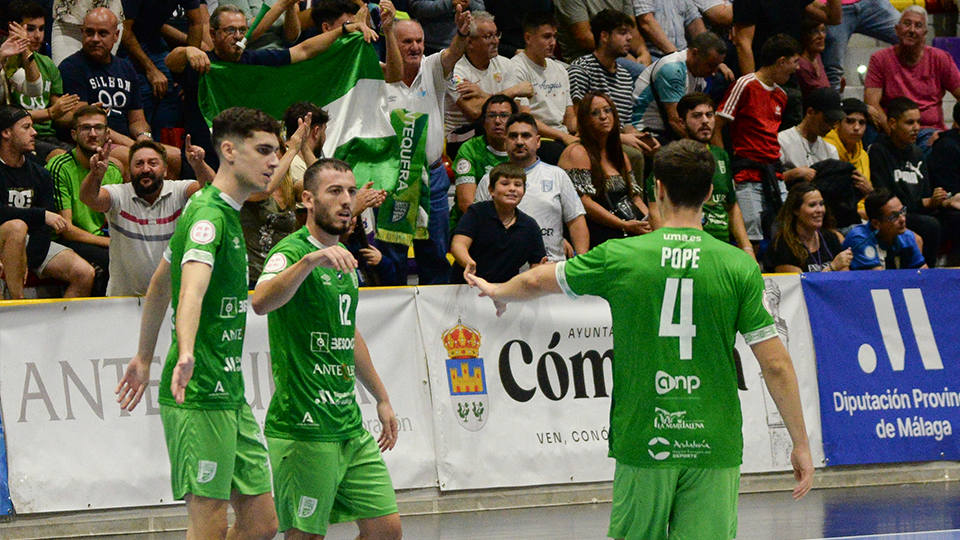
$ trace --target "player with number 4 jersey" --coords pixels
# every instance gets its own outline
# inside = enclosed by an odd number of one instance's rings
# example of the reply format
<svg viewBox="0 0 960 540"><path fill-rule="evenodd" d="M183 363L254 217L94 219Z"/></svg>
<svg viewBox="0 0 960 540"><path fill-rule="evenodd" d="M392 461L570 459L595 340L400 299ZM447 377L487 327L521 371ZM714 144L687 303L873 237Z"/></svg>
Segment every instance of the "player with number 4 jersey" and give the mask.
<svg viewBox="0 0 960 540"><path fill-rule="evenodd" d="M609 442L610 456L616 459L611 520L608 536L613 538L722 540L736 537L739 472L742 456L741 416L733 351L737 332L742 334L758 359L765 380L794 443L792 459L797 482L793 497L800 498L811 488L813 468L793 365L762 302L764 285L756 263L743 251L717 240L702 230L702 206L710 198L715 162L704 144L686 139L661 148L655 160L656 196L664 226L642 237L608 241L582 255L554 266L542 265L497 286L470 275L468 281L494 300L500 315L507 303L563 292L574 298L586 294L604 297L611 309L614 339L614 379Z"/></svg>

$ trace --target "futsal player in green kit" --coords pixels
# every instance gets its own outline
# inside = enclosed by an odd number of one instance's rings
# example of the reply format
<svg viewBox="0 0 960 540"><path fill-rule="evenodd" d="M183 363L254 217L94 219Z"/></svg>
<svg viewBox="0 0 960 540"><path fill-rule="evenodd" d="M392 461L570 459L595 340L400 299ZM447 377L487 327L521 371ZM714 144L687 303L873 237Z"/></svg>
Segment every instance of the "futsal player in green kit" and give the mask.
<svg viewBox="0 0 960 540"><path fill-rule="evenodd" d="M614 341L614 381L610 422L609 453L616 461L609 537L642 540L684 539L722 540L736 537L739 470L742 458L741 416L733 351L737 332L741 333L759 361L763 376L783 418L794 445L791 457L797 483L792 496L799 499L810 489L814 470L801 408L798 386L791 360L778 336L772 319L761 304L765 284L752 257L702 231L702 206L710 197L715 160L704 144L685 139L660 149L654 164L657 203L663 219L663 227L640 237L608 241L575 258L555 265L542 265L497 286L470 275L468 281L494 300L500 315L507 303L563 292L572 297L589 294L606 298L612 313Z"/></svg>
<svg viewBox="0 0 960 540"><path fill-rule="evenodd" d="M361 540L398 540L402 536L394 489L380 452L394 448L399 427L388 396L355 323L358 294L357 261L338 239L349 229L356 200L356 180L349 166L339 159L319 159L305 171L302 201L307 210L306 226L281 241L270 251L250 303L257 314L267 313L275 389L264 424L273 472L279 527L287 540L323 539L329 523L357 521ZM354 389L357 378L375 399L382 428L378 442L364 428Z"/></svg>
<svg viewBox="0 0 960 540"><path fill-rule="evenodd" d="M173 339L161 377L159 403L171 466L171 480L174 497L186 501L188 512L187 539L272 539L277 532L277 518L273 502L267 450L258 424L244 396L244 383L240 368L247 307L247 256L238 212L249 196L266 188L279 162L277 157L279 124L262 111L237 107L225 110L214 119L212 136L221 164L212 183L193 196L184 209L164 257L152 279L145 300L138 352L129 365L117 391L122 409L133 410L149 383L150 369L159 329L172 297L173 305ZM227 504L233 506L237 520L228 535Z"/></svg>

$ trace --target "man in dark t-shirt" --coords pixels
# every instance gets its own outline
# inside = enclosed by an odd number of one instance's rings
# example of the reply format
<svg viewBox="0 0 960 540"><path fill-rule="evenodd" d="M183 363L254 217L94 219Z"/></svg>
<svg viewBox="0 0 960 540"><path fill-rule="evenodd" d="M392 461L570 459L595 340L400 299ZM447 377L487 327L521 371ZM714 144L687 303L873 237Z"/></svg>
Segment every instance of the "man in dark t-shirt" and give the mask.
<svg viewBox="0 0 960 540"><path fill-rule="evenodd" d="M838 25L841 20L841 0L827 0L825 4L814 0L737 0L733 5L734 35L733 41L737 51L741 74L748 74L757 70L756 61L759 57L760 49L769 38L780 33L784 33L800 41L800 24L804 17L829 25Z"/></svg>

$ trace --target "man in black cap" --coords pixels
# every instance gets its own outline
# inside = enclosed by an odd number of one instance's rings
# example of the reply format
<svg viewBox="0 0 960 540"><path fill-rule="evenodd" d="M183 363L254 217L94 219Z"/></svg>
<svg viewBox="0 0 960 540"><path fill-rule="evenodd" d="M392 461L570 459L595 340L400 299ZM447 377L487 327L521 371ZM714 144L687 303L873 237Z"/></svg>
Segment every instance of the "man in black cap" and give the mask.
<svg viewBox="0 0 960 540"><path fill-rule="evenodd" d="M32 161L25 159L25 154L34 151L36 134L27 111L3 105L0 109L0 262L3 266L7 288L12 299L23 299L24 285L28 268L39 276L57 279L68 283L63 297L89 296L95 274L94 268L71 250L51 240L52 232L61 233L67 228L67 221L58 214L54 199L54 184L49 172Z"/></svg>
<svg viewBox="0 0 960 540"><path fill-rule="evenodd" d="M784 181L789 185L794 181L812 181L815 173L811 167L816 163L828 159L839 159L837 149L823 139L846 116L843 112L839 92L830 88L819 88L810 93L804 101L805 114L801 123L794 127L779 133L778 138L781 148L781 159L788 168L794 168L784 174Z"/></svg>

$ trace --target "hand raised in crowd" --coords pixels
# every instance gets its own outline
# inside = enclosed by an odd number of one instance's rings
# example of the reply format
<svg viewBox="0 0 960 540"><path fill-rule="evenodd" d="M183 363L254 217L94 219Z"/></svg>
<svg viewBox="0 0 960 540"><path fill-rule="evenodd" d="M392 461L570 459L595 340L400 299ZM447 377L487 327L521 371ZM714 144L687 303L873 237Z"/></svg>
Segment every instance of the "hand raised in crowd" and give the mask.
<svg viewBox="0 0 960 540"><path fill-rule="evenodd" d="M209 57L206 53L199 49L194 47L186 47L185 52L187 61L191 68L200 74L204 74L209 72L211 64Z"/></svg>
<svg viewBox="0 0 960 540"><path fill-rule="evenodd" d="M89 158L89 165L90 173L95 178L102 180L108 169L109 165L109 160L110 150L112 146L112 141L108 138L102 147L97 148L96 152Z"/></svg>
<svg viewBox="0 0 960 540"><path fill-rule="evenodd" d="M0 60L12 57L22 53L28 49L28 43L25 39L11 36L11 37L5 40L0 46Z"/></svg>
<svg viewBox="0 0 960 540"><path fill-rule="evenodd" d="M350 252L341 246L337 245L312 252L303 258L306 261L315 268L320 267L334 269L343 272L350 272L355 271L358 265L356 260Z"/></svg>
<svg viewBox="0 0 960 540"><path fill-rule="evenodd" d="M382 258L382 254L376 247L370 246L371 247L361 248L360 252L363 257L364 261L370 266L377 266L381 262Z"/></svg>
<svg viewBox="0 0 960 540"><path fill-rule="evenodd" d="M380 4L380 21L381 29L385 31L391 30L396 19L396 13L397 11L393 3L389 0L381 0Z"/></svg>
<svg viewBox="0 0 960 540"><path fill-rule="evenodd" d="M851 248L847 248L836 255L830 265L833 271L849 270L853 257L853 253Z"/></svg>
<svg viewBox="0 0 960 540"><path fill-rule="evenodd" d="M460 35L469 35L472 22L472 17L470 11L466 10L469 4L469 0L465 1L461 0L454 3L456 12L455 17L455 24Z"/></svg>
<svg viewBox="0 0 960 540"><path fill-rule="evenodd" d="M53 229L55 233L61 233L67 229L67 222L60 214L48 211L45 211L45 223Z"/></svg>
<svg viewBox="0 0 960 540"><path fill-rule="evenodd" d="M303 147L307 135L310 131L312 123L312 113L308 113L303 117L298 120L298 128L290 138L288 142L288 151L299 153Z"/></svg>
<svg viewBox="0 0 960 540"><path fill-rule="evenodd" d="M373 189L374 182L369 182L357 191L355 208L354 209L354 215L359 215L368 208L377 208L386 200L386 190L381 190Z"/></svg>
<svg viewBox="0 0 960 540"><path fill-rule="evenodd" d="M131 360L126 369L124 376L120 381L115 391L117 395L117 400L122 410L133 411L140 401L145 390L149 386L150 370L150 363L143 362L139 355Z"/></svg>
<svg viewBox="0 0 960 540"><path fill-rule="evenodd" d="M452 0L452 4L455 8L459 6L461 9L465 11L469 9L469 6L470 0Z"/></svg>
<svg viewBox="0 0 960 540"><path fill-rule="evenodd" d="M188 162L195 171L205 161L205 150L201 147L192 144L191 137L188 133L185 139L184 150L185 156Z"/></svg>
<svg viewBox="0 0 960 540"><path fill-rule="evenodd" d="M380 38L376 31L370 28L365 21L360 19L359 12L357 18L357 22L353 24L357 27L352 31L358 31L362 32L365 42L369 43L373 41L376 41Z"/></svg>
<svg viewBox="0 0 960 540"><path fill-rule="evenodd" d="M53 105L48 110L52 120L58 120L71 113L77 108L80 102L79 96L75 94L66 94L59 97Z"/></svg>
<svg viewBox="0 0 960 540"><path fill-rule="evenodd" d="M855 169L852 174L852 178L854 187L864 195L869 194L873 189L872 183L858 170Z"/></svg>

